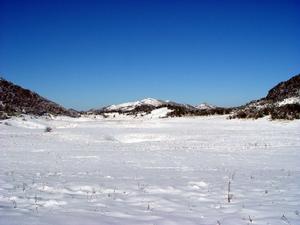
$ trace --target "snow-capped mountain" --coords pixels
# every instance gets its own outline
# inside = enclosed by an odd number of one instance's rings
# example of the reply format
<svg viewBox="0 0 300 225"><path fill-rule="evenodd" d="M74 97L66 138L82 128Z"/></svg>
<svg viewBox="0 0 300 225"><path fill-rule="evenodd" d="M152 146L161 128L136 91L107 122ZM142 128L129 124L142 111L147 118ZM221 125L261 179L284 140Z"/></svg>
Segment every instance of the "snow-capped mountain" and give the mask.
<svg viewBox="0 0 300 225"><path fill-rule="evenodd" d="M137 108L138 107L143 106L158 107L164 104L165 104L165 102L161 100L159 100L152 98L147 98L139 101L131 102L129 102L115 105L111 105L103 108L104 111L122 111L126 112L127 111L131 111Z"/></svg>
<svg viewBox="0 0 300 225"><path fill-rule="evenodd" d="M136 101L110 105L99 109L93 109L86 112L87 114L92 115L101 115L105 117L112 118L125 118L129 116L131 117L158 118L167 117L173 110L169 109L167 106L169 103L166 101L156 99L152 98L147 98L140 100Z"/></svg>
<svg viewBox="0 0 300 225"><path fill-rule="evenodd" d="M196 108L202 110L213 109L218 108L216 106L208 104L209 103L202 103L198 105L197 104Z"/></svg>
<svg viewBox="0 0 300 225"><path fill-rule="evenodd" d="M136 116L149 117L162 117L170 117L193 116L207 115L220 114L227 114L231 112L231 109L227 109L213 106L207 104L205 108L198 108L194 106L187 104L178 103L173 101L167 100L165 101L152 98L147 98L142 100L131 102L108 106L100 109L92 110L86 112L89 114L102 115L106 117L114 117L127 116L131 116L138 117Z"/></svg>

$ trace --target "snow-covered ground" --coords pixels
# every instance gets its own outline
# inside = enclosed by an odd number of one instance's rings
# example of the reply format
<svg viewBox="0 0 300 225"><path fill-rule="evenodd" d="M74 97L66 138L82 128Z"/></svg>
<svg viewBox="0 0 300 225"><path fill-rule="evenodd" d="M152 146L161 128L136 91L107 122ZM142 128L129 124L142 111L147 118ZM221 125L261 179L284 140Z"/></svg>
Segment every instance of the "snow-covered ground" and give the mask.
<svg viewBox="0 0 300 225"><path fill-rule="evenodd" d="M120 120L126 120L139 119L143 118L144 119L151 119L166 118L168 113L172 112L174 110L169 109L166 107L161 107L163 108L158 108L153 110L149 113L143 112L138 113L135 115L128 115L123 113L115 112L110 112L104 113L105 118L109 119ZM91 117L98 118L103 118L103 116L101 115L94 115Z"/></svg>
<svg viewBox="0 0 300 225"><path fill-rule="evenodd" d="M233 225L254 224L269 225L300 224L300 121L285 122L281 121L270 121L266 119L252 120L228 120L224 117L210 117L155 119L128 119L124 120L81 118L32 119L27 117L25 122L21 118L2 121L0 125L0 225L59 224L123 224L174 224ZM53 128L52 132L43 132L46 126Z"/></svg>

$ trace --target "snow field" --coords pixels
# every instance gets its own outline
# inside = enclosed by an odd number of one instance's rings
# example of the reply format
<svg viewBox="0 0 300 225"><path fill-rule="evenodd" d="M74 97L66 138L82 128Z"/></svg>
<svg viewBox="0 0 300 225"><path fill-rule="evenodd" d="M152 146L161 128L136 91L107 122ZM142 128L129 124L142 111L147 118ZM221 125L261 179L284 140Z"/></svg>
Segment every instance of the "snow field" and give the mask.
<svg viewBox="0 0 300 225"><path fill-rule="evenodd" d="M279 224L300 224L300 125L299 121L286 122L282 121L272 122L266 119L254 120L228 120L223 116L211 117L180 118L162 119L94 119L90 117L75 119L63 117L51 119L25 117L25 120L19 118L3 121L0 126L0 224L168 224L219 224L223 225L242 224ZM53 132L43 132L47 126L53 128Z"/></svg>

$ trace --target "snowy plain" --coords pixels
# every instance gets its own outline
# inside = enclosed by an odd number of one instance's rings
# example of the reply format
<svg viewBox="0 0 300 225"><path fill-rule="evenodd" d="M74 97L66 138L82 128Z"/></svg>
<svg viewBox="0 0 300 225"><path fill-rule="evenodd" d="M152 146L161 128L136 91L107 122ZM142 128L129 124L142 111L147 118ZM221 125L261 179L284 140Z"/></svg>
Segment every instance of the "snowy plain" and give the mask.
<svg viewBox="0 0 300 225"><path fill-rule="evenodd" d="M185 118L143 119L109 119L85 117L75 119L63 117L49 119L45 118L16 118L2 121L0 125L0 225L65 224L157 224L244 225L250 224L273 225L300 225L300 121L270 121L266 118L257 120L229 120L222 116ZM52 132L43 132L47 126L52 128Z"/></svg>

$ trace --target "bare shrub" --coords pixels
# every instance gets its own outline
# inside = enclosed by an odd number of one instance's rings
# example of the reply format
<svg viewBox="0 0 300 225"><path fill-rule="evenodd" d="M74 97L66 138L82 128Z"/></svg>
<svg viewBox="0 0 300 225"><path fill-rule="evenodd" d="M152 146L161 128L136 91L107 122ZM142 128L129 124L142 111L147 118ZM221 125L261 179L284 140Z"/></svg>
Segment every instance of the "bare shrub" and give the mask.
<svg viewBox="0 0 300 225"><path fill-rule="evenodd" d="M44 131L47 132L52 132L53 129L50 127L46 127Z"/></svg>

